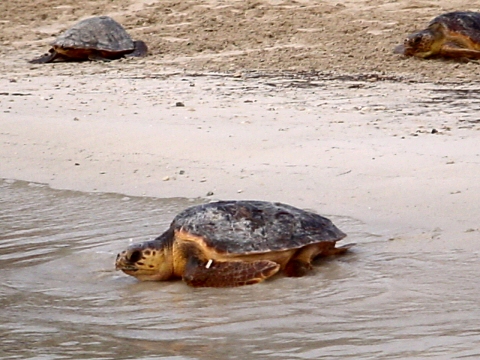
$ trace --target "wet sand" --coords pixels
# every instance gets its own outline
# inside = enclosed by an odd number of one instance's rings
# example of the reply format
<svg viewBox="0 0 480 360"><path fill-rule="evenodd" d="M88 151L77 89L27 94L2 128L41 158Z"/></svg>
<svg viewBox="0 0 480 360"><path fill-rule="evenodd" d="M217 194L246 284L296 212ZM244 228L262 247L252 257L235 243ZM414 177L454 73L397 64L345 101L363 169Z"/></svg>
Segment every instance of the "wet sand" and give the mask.
<svg viewBox="0 0 480 360"><path fill-rule="evenodd" d="M95 76L37 77L0 82L9 95L2 95L3 116L2 123L1 177L46 183L55 188L149 196L224 199L240 198L282 201L323 213L347 216L364 221L372 231L393 240L390 244L405 249L416 247L476 248L478 244L479 168L477 105L460 109L451 103L436 103L439 96L453 97L464 94L467 88L388 82L303 81L281 78L252 79L220 76L161 75L147 78L106 73Z"/></svg>
<svg viewBox="0 0 480 360"><path fill-rule="evenodd" d="M478 131L477 63L409 60L391 53L391 49L410 31L420 28L441 11L467 9L468 2L407 1L391 2L349 1L340 6L334 2L231 2L179 3L126 1L88 3L83 9L68 1L46 12L39 1L26 8L5 2L10 18L2 24L1 124L0 177L46 183L55 188L152 196L222 199L238 198L275 200L327 214L345 215L365 222L372 232L391 240L391 248L404 251L414 247L477 249L480 241L478 219L480 209ZM135 38L146 40L151 46L150 57L103 63L32 65L25 62L47 50L48 40L80 18L101 14L111 15L124 24Z"/></svg>

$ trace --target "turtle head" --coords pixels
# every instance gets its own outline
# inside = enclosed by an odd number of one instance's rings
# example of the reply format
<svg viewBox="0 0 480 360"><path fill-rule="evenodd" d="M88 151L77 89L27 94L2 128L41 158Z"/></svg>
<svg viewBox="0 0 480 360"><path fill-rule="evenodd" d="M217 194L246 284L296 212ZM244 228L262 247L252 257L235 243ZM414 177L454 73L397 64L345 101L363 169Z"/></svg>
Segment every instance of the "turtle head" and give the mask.
<svg viewBox="0 0 480 360"><path fill-rule="evenodd" d="M404 41L403 45L399 45L395 50L396 53L401 53L406 56L413 56L421 58L427 58L435 55L439 53L443 43L442 39L444 38L442 29L440 24L434 23L426 29L409 35Z"/></svg>
<svg viewBox="0 0 480 360"><path fill-rule="evenodd" d="M115 268L142 281L156 281L169 279L173 274L173 263L171 253L171 247L167 246L159 238L155 240L129 246L128 248L117 255L115 264Z"/></svg>

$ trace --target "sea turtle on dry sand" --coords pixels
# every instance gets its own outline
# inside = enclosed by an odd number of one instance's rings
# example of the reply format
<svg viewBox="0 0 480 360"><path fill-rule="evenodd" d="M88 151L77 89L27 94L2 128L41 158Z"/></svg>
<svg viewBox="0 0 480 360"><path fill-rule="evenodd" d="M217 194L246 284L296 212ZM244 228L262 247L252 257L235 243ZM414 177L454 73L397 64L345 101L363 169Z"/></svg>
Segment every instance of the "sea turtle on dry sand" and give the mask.
<svg viewBox="0 0 480 360"><path fill-rule="evenodd" d="M347 236L328 219L317 214L280 203L274 203L259 201L221 201L191 207L181 212L175 217L168 230L152 241L132 245L116 257L116 268L140 280L163 280L182 279L189 285L196 287L231 287L258 283L272 276L281 270L288 276L299 277L305 275L312 267L311 262L315 257L342 254L354 244L335 247L336 242Z"/></svg>
<svg viewBox="0 0 480 360"><path fill-rule="evenodd" d="M404 44L396 47L394 52L408 56L415 56L420 58L441 57L460 59L480 59L480 13L476 12L465 12L457 11L440 15L432 20L426 29L412 34L405 39Z"/></svg>
<svg viewBox="0 0 480 360"><path fill-rule="evenodd" d="M147 45L142 41L133 41L129 35L119 23L107 16L101 16L86 19L77 23L58 37L51 43L52 47L47 54L29 61L32 63L46 63L58 60L69 61L98 60L104 61L122 58L124 56L133 56L138 57L145 56L148 51Z"/></svg>

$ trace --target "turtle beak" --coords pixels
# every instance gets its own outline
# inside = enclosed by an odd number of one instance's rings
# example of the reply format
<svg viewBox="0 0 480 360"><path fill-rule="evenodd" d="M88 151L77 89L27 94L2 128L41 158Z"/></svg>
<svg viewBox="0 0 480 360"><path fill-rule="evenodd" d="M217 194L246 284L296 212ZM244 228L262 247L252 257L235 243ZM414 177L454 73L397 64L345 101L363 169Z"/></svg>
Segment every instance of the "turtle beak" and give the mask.
<svg viewBox="0 0 480 360"><path fill-rule="evenodd" d="M115 265L115 270L121 270L125 272L134 272L138 270L138 268L135 263L140 260L142 256L141 249L136 247L132 247L118 254L116 258Z"/></svg>
<svg viewBox="0 0 480 360"><path fill-rule="evenodd" d="M395 47L393 52L396 54L406 55L405 54L405 49L406 51L404 44L401 44Z"/></svg>

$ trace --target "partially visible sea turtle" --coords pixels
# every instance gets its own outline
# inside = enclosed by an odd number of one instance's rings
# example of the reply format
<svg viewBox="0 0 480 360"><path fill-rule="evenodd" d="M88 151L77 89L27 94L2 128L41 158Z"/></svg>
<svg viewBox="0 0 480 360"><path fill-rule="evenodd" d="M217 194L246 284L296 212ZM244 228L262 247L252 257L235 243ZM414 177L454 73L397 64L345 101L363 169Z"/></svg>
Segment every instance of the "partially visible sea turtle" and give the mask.
<svg viewBox="0 0 480 360"><path fill-rule="evenodd" d="M420 58L441 57L460 59L480 59L480 13L476 12L469 12L458 11L443 14L435 18L431 21L426 29L412 34L405 39L404 44L396 47L394 52L408 56L415 56Z"/></svg>
<svg viewBox="0 0 480 360"><path fill-rule="evenodd" d="M118 59L124 56L135 56L139 57L147 55L148 50L147 45L142 41L133 41L129 35L119 23L107 16L102 16L85 19L77 23L58 37L51 43L52 47L47 54L29 61L32 63L45 63L52 62L56 60L71 61L94 60L109 60Z"/></svg>
<svg viewBox="0 0 480 360"><path fill-rule="evenodd" d="M284 204L259 201L222 201L189 207L175 217L168 230L152 241L132 245L116 257L116 268L140 280L168 280L180 278L190 285L197 287L228 287L252 284L260 282L282 270L288 276L300 277L306 274L312 267L311 262L315 257L342 254L354 244L335 247L336 242L347 236L329 220L319 215Z"/></svg>

